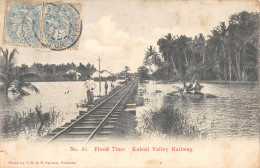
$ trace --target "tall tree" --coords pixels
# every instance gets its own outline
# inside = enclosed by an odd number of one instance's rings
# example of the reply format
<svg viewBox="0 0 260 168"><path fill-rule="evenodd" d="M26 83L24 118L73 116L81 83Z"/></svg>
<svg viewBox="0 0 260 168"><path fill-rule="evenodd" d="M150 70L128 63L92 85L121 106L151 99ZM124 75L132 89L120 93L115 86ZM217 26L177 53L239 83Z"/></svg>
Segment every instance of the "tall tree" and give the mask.
<svg viewBox="0 0 260 168"><path fill-rule="evenodd" d="M128 71L131 69L127 66L125 66L125 75L127 79L128 77Z"/></svg>
<svg viewBox="0 0 260 168"><path fill-rule="evenodd" d="M3 48L0 47L0 51L1 51L3 56L3 60L1 62L1 73L0 78L1 84L0 89L6 96L7 97L9 92L23 96L29 95L29 93L28 92L24 90L24 88L28 89L37 93L39 93L39 90L35 86L28 82L25 82L24 79L29 76L38 76L34 73L30 72L22 72L17 75L14 71L14 60L15 54L18 54L18 52L16 48L11 51L10 55L7 48L4 52Z"/></svg>
<svg viewBox="0 0 260 168"><path fill-rule="evenodd" d="M147 47L147 49L145 54L144 65L152 66L150 65L160 66L162 63L160 56L157 52L155 48L155 46L154 48L151 44L148 49Z"/></svg>

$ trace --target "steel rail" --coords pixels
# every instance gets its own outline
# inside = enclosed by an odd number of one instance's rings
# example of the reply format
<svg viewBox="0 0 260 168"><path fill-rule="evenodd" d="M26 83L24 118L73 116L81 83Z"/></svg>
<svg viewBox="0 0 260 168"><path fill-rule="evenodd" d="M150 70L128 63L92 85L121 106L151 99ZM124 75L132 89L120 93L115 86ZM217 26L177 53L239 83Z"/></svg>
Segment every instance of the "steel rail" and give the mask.
<svg viewBox="0 0 260 168"><path fill-rule="evenodd" d="M63 134L63 133L71 128L82 120L88 115L96 110L102 105L115 96L128 86L131 84L131 83L129 84L124 86L119 90L115 93L100 103L88 112L87 113L83 115L75 121L73 122L68 126L62 130L52 137L47 141L42 145L44 146L55 140L56 138ZM132 87L129 89L130 90Z"/></svg>
<svg viewBox="0 0 260 168"><path fill-rule="evenodd" d="M135 85L135 81L134 83L130 83L132 84L131 88L128 89L124 94L118 101L108 113L105 117L99 124L95 129L89 136L84 143L84 145L85 145L90 142L102 127L108 119L109 117L121 102L123 99L127 94L133 87Z"/></svg>

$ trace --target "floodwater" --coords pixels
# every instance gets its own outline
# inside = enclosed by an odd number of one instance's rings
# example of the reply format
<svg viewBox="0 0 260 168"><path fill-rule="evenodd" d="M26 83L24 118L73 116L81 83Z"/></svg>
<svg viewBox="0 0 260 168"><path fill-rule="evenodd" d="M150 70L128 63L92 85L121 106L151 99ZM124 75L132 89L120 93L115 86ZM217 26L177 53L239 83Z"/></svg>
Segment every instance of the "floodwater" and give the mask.
<svg viewBox="0 0 260 168"><path fill-rule="evenodd" d="M43 114L44 113L51 111L49 110L54 108L57 113L59 113L59 117L62 118L59 123L56 123L56 127L63 125L65 122L69 122L70 120L75 118L79 113L82 108L76 106L78 105L86 103L86 89L84 86L85 81L76 81L74 82L33 82L32 84L40 90L40 94L31 93L31 95L22 97L21 99L17 99L17 96L10 95L9 98L11 99L8 104L4 103L1 107L1 114L0 118L3 119L7 115L12 116L18 113L22 115L30 110L34 111L36 105L41 105ZM96 86L94 93L95 96L100 95L105 95L105 90L104 86L105 82L101 82L101 92L99 92L99 82L95 82ZM110 86L111 82L108 82L108 93L111 88ZM117 86L119 81L114 82L115 87ZM97 99L97 97L94 98Z"/></svg>
<svg viewBox="0 0 260 168"><path fill-rule="evenodd" d="M182 112L187 113L189 117L188 120L190 124L197 127L202 132L206 133L206 139L242 138L258 138L259 134L259 84L224 84L202 83L202 93L214 94L217 98L202 98L200 99L182 98L167 96L167 93L177 90L172 86L182 87L182 84L178 83L174 84L160 84L151 80L149 83L139 84L139 90L145 90L145 92L142 91L142 96L144 99L144 106L138 107L137 110L137 117L141 117L142 113L149 111L151 109L158 109L162 106L167 105L171 105L175 108L177 108Z"/></svg>
<svg viewBox="0 0 260 168"><path fill-rule="evenodd" d="M146 111L157 109L165 105L169 104L183 112L187 113L189 117L188 122L192 125L196 126L200 131L206 133L208 139L231 138L238 138L242 137L253 138L258 138L259 134L259 86L256 84L224 84L202 83L203 87L202 92L215 95L218 98L185 99L167 96L167 93L174 91L173 86L181 87L181 84L161 84L157 82L151 81L149 83L139 84L139 90L146 90L142 95L138 95L144 98L144 105L140 107L137 107L137 122L139 117ZM60 113L60 117L62 117L62 122L55 126L59 126L67 122L76 117L81 109L75 105L78 104L83 103L86 98L86 90L83 82L77 81L79 82L44 82L32 83L40 90L40 94L36 94L32 93L30 96L26 96L17 101L11 101L9 106L5 108L1 107L1 118L6 114L11 115L17 112L22 113L30 108L34 110L35 106L41 104L43 112L48 112L50 108L55 107ZM94 91L95 95L99 95L99 91L98 82ZM104 95L104 81L101 84L101 95ZM110 91L110 82L108 82L109 87L108 91ZM143 123L138 123L139 125Z"/></svg>

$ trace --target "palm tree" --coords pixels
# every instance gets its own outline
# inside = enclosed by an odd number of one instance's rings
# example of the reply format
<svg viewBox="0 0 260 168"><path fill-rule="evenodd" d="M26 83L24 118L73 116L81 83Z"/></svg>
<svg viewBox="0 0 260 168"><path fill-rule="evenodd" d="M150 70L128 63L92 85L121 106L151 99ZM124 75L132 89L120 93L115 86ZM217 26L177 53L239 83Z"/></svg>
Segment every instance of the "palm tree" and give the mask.
<svg viewBox="0 0 260 168"><path fill-rule="evenodd" d="M229 60L226 53L227 53L228 45L228 40L227 35L228 29L225 24L225 22L220 22L220 24L211 31L212 33L212 35L208 35L209 39L207 42L207 48L208 46L211 50L211 54L212 52L214 57L216 54L217 59L216 60L218 64L219 71L221 71L222 79L227 80L227 75L228 71L227 66L228 60Z"/></svg>
<svg viewBox="0 0 260 168"><path fill-rule="evenodd" d="M151 45L150 45L145 54L144 65L146 65L151 66L152 64L158 67L159 66L160 66L162 62L160 57L155 48L156 47L154 47Z"/></svg>
<svg viewBox="0 0 260 168"><path fill-rule="evenodd" d="M128 71L131 69L127 66L125 66L125 71L126 79L128 76Z"/></svg>
<svg viewBox="0 0 260 168"><path fill-rule="evenodd" d="M176 50L176 42L175 38L177 38L170 33L169 33L165 36L167 51L167 55L168 53L167 59L168 57L169 61L170 59L173 67L173 76L175 72L176 73L177 73L177 69L175 60L178 59L177 53L178 55L178 50Z"/></svg>
<svg viewBox="0 0 260 168"><path fill-rule="evenodd" d="M176 53L174 39L176 38L170 33L168 33L164 38L160 38L157 43L157 44L159 47L159 52L163 53L162 54L162 56L165 62L167 63L168 71L169 73L169 68L173 67L172 68L173 76L176 72L177 73L176 61L177 57L176 59L177 54Z"/></svg>
<svg viewBox="0 0 260 168"><path fill-rule="evenodd" d="M2 47L0 47L0 51L1 51L3 56L3 60L1 60L0 71L1 69L0 80L1 84L0 87L0 91L5 94L6 97L8 97L8 93L10 92L13 94L18 94L21 96L25 96L30 94L28 92L23 89L26 88L30 90L35 92L36 94L39 93L39 89L35 87L35 86L28 82L25 82L25 78L28 77L35 76L39 76L36 74L31 72L29 73L15 74L14 71L14 58L15 54L19 54L16 48L12 50L12 51L9 55L8 49L7 49L4 51Z"/></svg>
<svg viewBox="0 0 260 168"><path fill-rule="evenodd" d="M148 75L149 70L146 66L142 66L138 68L138 73L140 78L140 82L141 81L149 79L149 73Z"/></svg>
<svg viewBox="0 0 260 168"><path fill-rule="evenodd" d="M202 54L201 53L202 57L202 62L205 62L205 49L206 41L204 36L201 32L199 35L199 39L200 47Z"/></svg>
<svg viewBox="0 0 260 168"><path fill-rule="evenodd" d="M2 52L2 57L3 55L1 62L1 71L0 78L1 84L0 88L1 92L5 92L4 93L7 97L9 89L10 88L12 83L14 79L13 72L12 73L14 66L14 56L17 52L18 53L17 49L13 49L9 56L9 52L7 48L5 51L4 51L2 47L0 47L0 51Z"/></svg>
<svg viewBox="0 0 260 168"><path fill-rule="evenodd" d="M189 46L188 44L191 40L192 39L187 37L184 35L179 36L181 37L177 37L177 43L179 50L178 48L179 54L178 52L179 58L178 56L179 62L180 72L182 76L184 64L188 65L189 64L188 62L188 58L187 54L188 46Z"/></svg>
<svg viewBox="0 0 260 168"><path fill-rule="evenodd" d="M11 86L12 86L11 90L10 91L14 94L19 94L21 96L27 96L31 94L23 89L25 88L34 92L37 94L40 92L38 88L33 85L29 82L25 82L25 79L28 77L38 77L38 75L34 73L23 73L25 74L20 74L17 79L14 80Z"/></svg>

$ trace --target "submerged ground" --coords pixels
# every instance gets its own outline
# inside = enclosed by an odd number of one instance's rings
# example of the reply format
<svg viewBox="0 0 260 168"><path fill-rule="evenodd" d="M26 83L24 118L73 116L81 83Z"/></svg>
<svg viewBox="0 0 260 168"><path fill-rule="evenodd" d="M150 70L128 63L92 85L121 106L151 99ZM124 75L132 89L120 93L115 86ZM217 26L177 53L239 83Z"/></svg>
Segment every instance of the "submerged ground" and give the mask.
<svg viewBox="0 0 260 168"><path fill-rule="evenodd" d="M138 104L136 117L125 113L118 125L118 129L114 135L124 137L128 134L132 134L131 137L148 138L152 136L168 137L217 139L222 138L239 138L243 137L250 138L258 138L259 89L258 84L251 84L247 83L241 84L232 83L228 84L218 83L200 83L204 86L201 92L211 94L216 96L216 98L182 98L167 96L168 93L183 85L179 83L171 84L163 83L160 81L149 81L149 83L139 83L138 95ZM4 131L11 132L15 132L14 127L7 127L4 119L8 118L18 118L24 116L28 116L36 122L23 129L21 135L33 140L32 134L36 137L37 129L39 126L37 116L32 114L36 105L41 105L43 113L50 113L45 116L49 123L49 129L55 128L76 117L80 108L77 108L77 104L81 103L86 97L84 82L56 82L46 83L42 82L40 83L33 83L42 91L37 95L33 94L16 101L11 102L8 108L2 109L1 116L2 120L1 125L1 130L2 136ZM17 125L18 121L11 121L20 129ZM102 83L102 94L104 94L104 88ZM94 93L98 95L98 87ZM126 127L121 126L128 122Z"/></svg>

